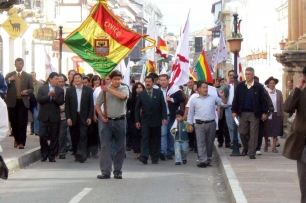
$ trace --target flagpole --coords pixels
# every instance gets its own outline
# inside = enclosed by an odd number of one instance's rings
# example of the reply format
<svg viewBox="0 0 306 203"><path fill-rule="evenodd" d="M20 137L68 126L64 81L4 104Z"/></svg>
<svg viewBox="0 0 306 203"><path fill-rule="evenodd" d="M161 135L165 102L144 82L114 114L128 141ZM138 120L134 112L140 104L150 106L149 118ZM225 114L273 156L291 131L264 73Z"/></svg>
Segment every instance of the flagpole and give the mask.
<svg viewBox="0 0 306 203"><path fill-rule="evenodd" d="M107 107L106 103L107 101L106 97L106 93L107 92L103 91L104 105L103 106L104 110L104 114L103 114L105 119L107 119ZM105 84L105 77L102 81L103 86L105 86L106 82Z"/></svg>

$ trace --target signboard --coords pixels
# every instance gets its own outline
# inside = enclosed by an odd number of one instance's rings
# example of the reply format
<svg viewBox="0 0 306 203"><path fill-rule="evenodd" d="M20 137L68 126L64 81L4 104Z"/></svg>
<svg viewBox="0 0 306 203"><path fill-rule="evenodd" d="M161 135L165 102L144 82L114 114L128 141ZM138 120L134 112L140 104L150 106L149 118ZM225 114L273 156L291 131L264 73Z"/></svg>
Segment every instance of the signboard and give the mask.
<svg viewBox="0 0 306 203"><path fill-rule="evenodd" d="M33 34L32 35L34 39L40 40L51 41L56 39L57 37L57 32L50 28L41 28L33 30Z"/></svg>
<svg viewBox="0 0 306 203"><path fill-rule="evenodd" d="M212 39L219 38L220 36L220 31L218 30L219 31L213 30L212 33Z"/></svg>
<svg viewBox="0 0 306 203"><path fill-rule="evenodd" d="M59 44L60 46L59 40L54 40L52 46L52 51L59 52ZM62 43L62 52L69 52L74 53L65 43Z"/></svg>
<svg viewBox="0 0 306 203"><path fill-rule="evenodd" d="M18 16L18 15L15 11L2 25L3 29L8 33L10 37L14 40L24 33L27 30L28 26L22 18Z"/></svg>

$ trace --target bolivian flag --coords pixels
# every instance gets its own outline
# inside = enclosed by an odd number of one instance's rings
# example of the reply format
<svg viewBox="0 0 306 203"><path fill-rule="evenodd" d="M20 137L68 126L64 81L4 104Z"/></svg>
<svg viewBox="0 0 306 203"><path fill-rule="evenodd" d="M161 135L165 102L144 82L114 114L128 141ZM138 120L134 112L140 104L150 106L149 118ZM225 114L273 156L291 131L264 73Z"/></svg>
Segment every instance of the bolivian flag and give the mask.
<svg viewBox="0 0 306 203"><path fill-rule="evenodd" d="M198 80L203 80L208 83L213 83L213 79L211 73L210 68L208 64L206 59L204 50L202 50L202 52L199 57L195 67L196 67L197 75Z"/></svg>
<svg viewBox="0 0 306 203"><path fill-rule="evenodd" d="M65 44L87 63L104 78L114 69L117 65L133 48L140 40L141 38L145 38L145 36L131 30L122 23L108 8L105 1L103 2L99 1L93 8L85 21L81 25L81 26L71 33L64 41Z"/></svg>
<svg viewBox="0 0 306 203"><path fill-rule="evenodd" d="M165 59L169 59L168 58L169 51L166 43L161 37L159 41L159 42L156 48L156 53L158 54Z"/></svg>

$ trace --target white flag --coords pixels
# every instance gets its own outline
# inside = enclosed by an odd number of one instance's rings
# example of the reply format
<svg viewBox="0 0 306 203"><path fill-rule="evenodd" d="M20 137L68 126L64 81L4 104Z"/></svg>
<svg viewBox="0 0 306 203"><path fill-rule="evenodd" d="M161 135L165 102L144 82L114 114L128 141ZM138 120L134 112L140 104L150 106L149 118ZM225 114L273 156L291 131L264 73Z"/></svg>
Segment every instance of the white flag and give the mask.
<svg viewBox="0 0 306 203"><path fill-rule="evenodd" d="M145 64L143 64L143 67L139 82L144 83L144 82L146 75L146 69L147 69Z"/></svg>
<svg viewBox="0 0 306 203"><path fill-rule="evenodd" d="M49 55L47 53L45 48L44 47L45 57L45 63L46 73L48 77L50 73L54 72L58 72L59 71L55 68L53 66L50 59Z"/></svg>
<svg viewBox="0 0 306 203"><path fill-rule="evenodd" d="M125 75L127 67L126 66L124 59L123 58L117 66L116 66L114 70L119 70L123 76L124 75Z"/></svg>
<svg viewBox="0 0 306 203"><path fill-rule="evenodd" d="M220 31L220 40L218 46L218 47L215 51L213 55L212 62L214 72L216 71L215 68L217 65L218 64L226 60L227 58L228 53L226 47L223 31L221 29Z"/></svg>
<svg viewBox="0 0 306 203"><path fill-rule="evenodd" d="M123 83L129 86L130 88L130 59L129 59L127 64L126 69L123 80L122 79L122 83Z"/></svg>
<svg viewBox="0 0 306 203"><path fill-rule="evenodd" d="M156 41L157 41L157 31L155 19L155 10L153 10L151 17L151 18L148 24L147 33L148 37ZM145 51L148 61L151 61L151 64L154 64L155 58L155 47L153 48L149 48ZM145 47L152 46L152 43L147 41L145 41ZM154 67L154 69L156 65L155 63ZM148 65L149 67L149 64Z"/></svg>

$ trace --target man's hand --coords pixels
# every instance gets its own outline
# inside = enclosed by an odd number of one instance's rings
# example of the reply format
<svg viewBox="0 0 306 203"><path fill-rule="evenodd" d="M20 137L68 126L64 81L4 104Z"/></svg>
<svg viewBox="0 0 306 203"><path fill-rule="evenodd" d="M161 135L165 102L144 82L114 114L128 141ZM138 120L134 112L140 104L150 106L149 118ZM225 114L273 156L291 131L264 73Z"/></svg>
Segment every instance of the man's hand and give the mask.
<svg viewBox="0 0 306 203"><path fill-rule="evenodd" d="M108 118L104 116L103 115L102 120L105 124L106 123L108 122Z"/></svg>
<svg viewBox="0 0 306 203"><path fill-rule="evenodd" d="M189 132L193 132L194 128L193 129L193 125L189 124Z"/></svg>
<svg viewBox="0 0 306 203"><path fill-rule="evenodd" d="M91 125L91 119L89 117L86 122L88 126Z"/></svg>
<svg viewBox="0 0 306 203"><path fill-rule="evenodd" d="M262 116L261 120L265 121L266 119L267 121L267 114L262 114Z"/></svg>
<svg viewBox="0 0 306 203"><path fill-rule="evenodd" d="M172 101L170 96L167 96L166 99L168 101Z"/></svg>
<svg viewBox="0 0 306 203"><path fill-rule="evenodd" d="M21 93L21 95L25 95L23 96L28 95L28 90L23 90Z"/></svg>
<svg viewBox="0 0 306 203"><path fill-rule="evenodd" d="M238 117L237 116L237 114L236 113L232 113L232 118Z"/></svg>
<svg viewBox="0 0 306 203"><path fill-rule="evenodd" d="M16 79L16 75L11 75L13 76L9 77L9 81L15 81Z"/></svg>
<svg viewBox="0 0 306 203"><path fill-rule="evenodd" d="M163 125L167 125L168 124L168 120L164 119L163 118L162 123Z"/></svg>
<svg viewBox="0 0 306 203"><path fill-rule="evenodd" d="M299 79L297 83L296 87L300 89L304 86L306 81L305 80L303 77Z"/></svg>
<svg viewBox="0 0 306 203"><path fill-rule="evenodd" d="M73 120L69 119L67 121L68 126L72 126L72 121Z"/></svg>
<svg viewBox="0 0 306 203"><path fill-rule="evenodd" d="M141 126L140 122L137 122L136 124L136 128L139 129L141 128Z"/></svg>
<svg viewBox="0 0 306 203"><path fill-rule="evenodd" d="M109 88L105 85L101 85L101 89L105 92L108 92L109 90Z"/></svg>
<svg viewBox="0 0 306 203"><path fill-rule="evenodd" d="M53 97L55 97L55 91L53 90L49 92L48 91L48 96Z"/></svg>

